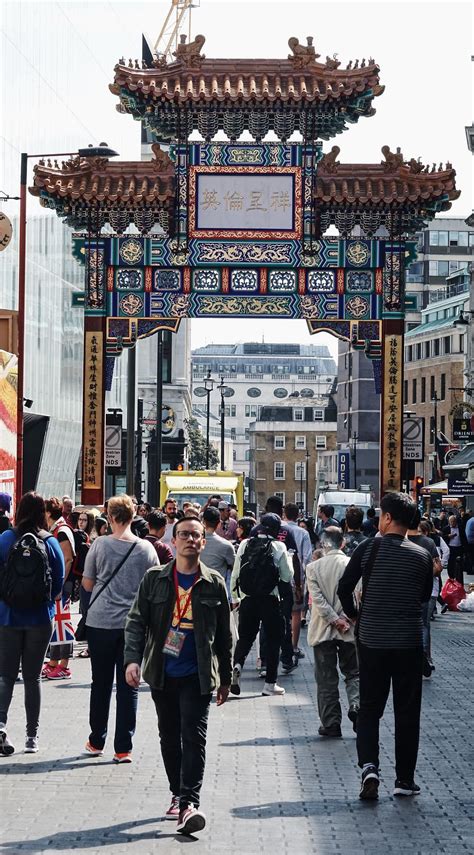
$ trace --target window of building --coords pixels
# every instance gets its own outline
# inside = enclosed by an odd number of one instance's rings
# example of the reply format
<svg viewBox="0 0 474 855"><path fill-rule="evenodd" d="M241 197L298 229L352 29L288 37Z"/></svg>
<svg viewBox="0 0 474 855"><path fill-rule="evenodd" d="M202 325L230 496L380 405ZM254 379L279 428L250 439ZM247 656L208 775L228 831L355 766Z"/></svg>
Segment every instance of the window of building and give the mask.
<svg viewBox="0 0 474 855"><path fill-rule="evenodd" d="M236 417L236 406L234 403L233 405L229 405L225 406L225 416L228 417Z"/></svg>
<svg viewBox="0 0 474 855"><path fill-rule="evenodd" d="M294 475L295 481L304 480L306 479L306 461L295 462Z"/></svg>
<svg viewBox="0 0 474 855"><path fill-rule="evenodd" d="M430 398L432 401L435 396L436 389L435 384L435 377L431 375L430 382Z"/></svg>
<svg viewBox="0 0 474 855"><path fill-rule="evenodd" d="M407 350L407 361L411 362L412 360L413 362L413 347L414 346L410 345Z"/></svg>
<svg viewBox="0 0 474 855"><path fill-rule="evenodd" d="M404 380L404 405L407 405L408 403L408 381L406 380Z"/></svg>
<svg viewBox="0 0 474 855"><path fill-rule="evenodd" d="M449 235L448 231L439 231L438 234L438 246L448 246Z"/></svg>
<svg viewBox="0 0 474 855"><path fill-rule="evenodd" d="M249 404L245 405L245 417L249 418L257 418L257 415L258 409L256 405L247 405Z"/></svg>
<svg viewBox="0 0 474 855"><path fill-rule="evenodd" d="M279 435L274 437L274 448L277 449L285 449L285 444L286 440L285 436L283 436Z"/></svg>
<svg viewBox="0 0 474 855"><path fill-rule="evenodd" d="M315 446L317 450L325 450L327 446L327 439L325 435L317 435L315 438Z"/></svg>
<svg viewBox="0 0 474 855"><path fill-rule="evenodd" d="M446 354L450 354L451 352L451 337L449 336L445 336L444 339L444 353Z"/></svg>
<svg viewBox="0 0 474 855"><path fill-rule="evenodd" d="M274 480L285 480L285 462L274 462Z"/></svg>
<svg viewBox="0 0 474 855"><path fill-rule="evenodd" d="M459 232L458 233L458 246L467 246L468 244L468 232L466 231L461 231Z"/></svg>
<svg viewBox="0 0 474 855"><path fill-rule="evenodd" d="M435 424L435 419L434 415L430 417L430 423L429 440L429 444L432 445L434 444Z"/></svg>
<svg viewBox="0 0 474 855"><path fill-rule="evenodd" d="M314 409L313 411L313 415L314 421L324 421L324 410L322 409Z"/></svg>
<svg viewBox="0 0 474 855"><path fill-rule="evenodd" d="M244 456L245 461L250 461L250 449L246 449L248 450L245 450L245 458Z"/></svg>
<svg viewBox="0 0 474 855"><path fill-rule="evenodd" d="M446 374L442 372L440 379L440 398L441 400L445 400L446 394Z"/></svg>
<svg viewBox="0 0 474 855"><path fill-rule="evenodd" d="M440 429L441 433L445 434L446 430L446 419L445 415L441 415L440 420Z"/></svg>
<svg viewBox="0 0 474 855"><path fill-rule="evenodd" d="M440 341L437 337L432 344L434 344L433 353L434 356L439 356L440 354Z"/></svg>
<svg viewBox="0 0 474 855"><path fill-rule="evenodd" d="M294 421L303 421L304 419L304 413L303 408L294 408L293 411L293 417Z"/></svg>
<svg viewBox="0 0 474 855"><path fill-rule="evenodd" d="M449 275L449 261L438 261L437 263L438 267L438 271L437 275L440 277L445 277Z"/></svg>
<svg viewBox="0 0 474 855"><path fill-rule="evenodd" d="M425 403L426 401L426 377L422 377L421 380L421 403Z"/></svg>
<svg viewBox="0 0 474 855"><path fill-rule="evenodd" d="M306 436L302 435L303 436L295 436L295 450L305 450L306 448Z"/></svg>
<svg viewBox="0 0 474 855"><path fill-rule="evenodd" d="M294 503L298 505L299 508L304 507L305 497L305 496L304 492L299 491L295 491L294 498Z"/></svg>
<svg viewBox="0 0 474 855"><path fill-rule="evenodd" d="M415 404L417 403L417 380L415 377L412 381L412 403Z"/></svg>
<svg viewBox="0 0 474 855"><path fill-rule="evenodd" d="M474 246L474 232L470 232L469 235L469 245L470 247Z"/></svg>
<svg viewBox="0 0 474 855"><path fill-rule="evenodd" d="M234 449L232 453L234 463L237 459L237 453L235 449ZM245 455L246 453L246 458L244 459L248 460L251 458L247 457L247 453L249 456L250 452L246 450Z"/></svg>
<svg viewBox="0 0 474 855"><path fill-rule="evenodd" d="M244 435L246 440L248 440L250 436L250 432L249 428L245 428Z"/></svg>
<svg viewBox="0 0 474 855"><path fill-rule="evenodd" d="M285 492L281 491L275 491L274 495L277 497L285 504Z"/></svg>
<svg viewBox="0 0 474 855"><path fill-rule="evenodd" d="M416 359L419 360L422 358L422 350L421 343L420 343L416 345Z"/></svg>
<svg viewBox="0 0 474 855"><path fill-rule="evenodd" d="M232 440L236 440L236 428L232 427L230 430L231 438Z"/></svg>
<svg viewBox="0 0 474 855"><path fill-rule="evenodd" d="M431 342L427 341L425 342L424 343L424 357L425 359L430 357L430 343Z"/></svg>

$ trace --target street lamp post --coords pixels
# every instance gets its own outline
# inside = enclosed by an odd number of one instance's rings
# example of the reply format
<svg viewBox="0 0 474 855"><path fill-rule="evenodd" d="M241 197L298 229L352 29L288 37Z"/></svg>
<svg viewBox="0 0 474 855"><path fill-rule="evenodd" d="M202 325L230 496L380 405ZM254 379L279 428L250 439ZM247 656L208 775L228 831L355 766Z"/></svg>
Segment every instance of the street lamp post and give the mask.
<svg viewBox="0 0 474 855"><path fill-rule="evenodd" d="M214 381L211 377L211 371L209 368L208 371L207 376L204 381L204 387L206 391L207 401L206 426L206 470L210 469L209 468L210 444L209 433L210 435L210 397L214 387Z"/></svg>
<svg viewBox="0 0 474 855"><path fill-rule="evenodd" d="M84 158L99 157L112 157L119 156L117 152L103 143L98 146L91 146L71 152L30 154L21 152L20 183L19 253L18 276L18 367L17 390L17 457L15 485L16 489L16 500L20 499L23 489L23 466L24 380L25 330L26 261L27 209L27 183L28 159L35 158L77 156Z"/></svg>
<svg viewBox="0 0 474 855"><path fill-rule="evenodd" d="M308 516L309 514L309 460L310 456L308 448L306 451L306 472L305 495L305 515Z"/></svg>
<svg viewBox="0 0 474 855"><path fill-rule="evenodd" d="M432 475L433 483L437 481L438 475L438 410L437 406L440 399L438 398L437 391L434 391L431 401L434 405L434 428L433 432L434 452L433 472Z"/></svg>
<svg viewBox="0 0 474 855"><path fill-rule="evenodd" d="M221 436L220 440L221 448L221 462L220 460L221 471L225 471L225 394L227 390L223 376L221 376L221 381L217 388L220 392L221 397L220 410L220 432Z"/></svg>
<svg viewBox="0 0 474 855"><path fill-rule="evenodd" d="M354 489L357 489L357 445L358 437L357 432L354 431L352 436L353 444L352 453L352 457L354 465Z"/></svg>

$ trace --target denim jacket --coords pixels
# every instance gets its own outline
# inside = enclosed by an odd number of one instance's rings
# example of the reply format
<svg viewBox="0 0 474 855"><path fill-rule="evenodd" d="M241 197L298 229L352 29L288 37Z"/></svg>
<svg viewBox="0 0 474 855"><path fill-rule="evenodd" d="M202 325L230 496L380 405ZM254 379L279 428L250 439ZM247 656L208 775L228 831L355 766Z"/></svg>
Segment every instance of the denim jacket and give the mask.
<svg viewBox="0 0 474 855"><path fill-rule="evenodd" d="M151 568L143 578L126 621L125 634L124 664L143 662L143 678L153 689L163 689L165 673L165 656L162 651L171 622L176 599L173 577L174 560L164 566ZM229 686L231 681L231 660L232 642L229 605L223 576L200 563L200 577L192 589L191 601L201 694L209 694L219 685Z"/></svg>

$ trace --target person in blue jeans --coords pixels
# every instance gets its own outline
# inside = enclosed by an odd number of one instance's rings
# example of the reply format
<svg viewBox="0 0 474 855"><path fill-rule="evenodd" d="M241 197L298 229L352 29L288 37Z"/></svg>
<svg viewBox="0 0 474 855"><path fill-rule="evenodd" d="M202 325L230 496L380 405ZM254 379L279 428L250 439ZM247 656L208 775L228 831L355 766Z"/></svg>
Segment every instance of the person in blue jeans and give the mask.
<svg viewBox="0 0 474 855"><path fill-rule="evenodd" d="M87 640L92 669L92 680L90 702L90 735L85 747L85 753L97 757L103 754L107 734L110 704L115 677L116 683L116 717L113 760L117 763L130 763L132 759L132 739L135 731L138 694L138 690L126 684L124 672L124 628L127 615L144 574L150 568L159 564L155 547L145 539L140 539L132 533L131 524L134 517L134 506L129 496L122 495L109 499L107 508L112 535L97 538L91 546L86 558L82 582L81 600L83 612L87 610L86 625ZM120 563L120 568L108 585L104 587Z"/></svg>
<svg viewBox="0 0 474 855"><path fill-rule="evenodd" d="M64 577L64 560L58 541L46 532L45 503L43 497L33 492L28 492L20 499L16 514L15 527L0 534L0 564L6 564L10 550L19 538L28 532L35 534L42 533L52 577L51 600L33 608L13 608L0 598L0 756L8 756L14 753L14 745L9 741L6 729L8 714L14 687L21 665L24 688L26 719L26 730L25 753L34 753L38 752L38 734L41 700L41 673L46 652L52 633L52 622L55 610L55 599L60 598Z"/></svg>

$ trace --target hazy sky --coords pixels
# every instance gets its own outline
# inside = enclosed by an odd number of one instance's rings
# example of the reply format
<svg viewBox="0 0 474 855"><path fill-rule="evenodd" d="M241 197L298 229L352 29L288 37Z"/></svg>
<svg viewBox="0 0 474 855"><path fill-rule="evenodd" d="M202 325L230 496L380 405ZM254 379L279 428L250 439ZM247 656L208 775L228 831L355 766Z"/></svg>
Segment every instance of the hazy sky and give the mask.
<svg viewBox="0 0 474 855"><path fill-rule="evenodd" d="M382 145L400 146L406 159L421 157L424 163L452 161L462 195L449 214L464 218L472 211L472 157L467 148L464 127L472 122L472 7L470 2L359 2L290 2L279 0L200 0L200 8L193 10L192 32L206 35L205 54L209 57L287 57L289 36L297 36L302 42L310 34L323 61L337 52L343 68L350 59L374 57L381 69L381 82L386 88L383 95L373 100L377 115L360 121L324 145L326 150L337 142L341 162L380 162ZM8 87L3 89L0 104L4 138L0 176L2 189L13 193L12 175L16 175L18 151L55 151L58 135L67 132L72 148L103 139L119 151L122 159L139 159L140 125L130 117L116 113L117 98L108 91L115 62L121 57L140 57L142 30L154 43L170 5L170 0L144 2L109 0L45 2L41 0L0 2L0 32L6 30L2 76L7 81L10 73L21 74L26 86L35 86L42 107L41 148L31 148L39 142L28 137L35 134L38 117L20 115L17 103L8 102ZM304 321L241 321L193 321L193 345L214 341L254 339L310 341ZM20 18L34 29L33 45L25 43L23 34L12 31L12 21ZM52 26L44 26L46 9L48 19L73 31L72 43L64 45ZM50 96L52 88L66 111L59 129L54 112L57 101ZM9 153L15 156L14 172L7 161ZM334 353L336 339L324 336ZM51 69L57 63L52 85ZM67 63L68 75L60 75Z"/></svg>

